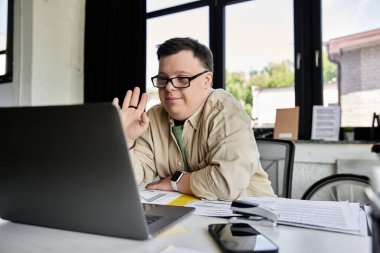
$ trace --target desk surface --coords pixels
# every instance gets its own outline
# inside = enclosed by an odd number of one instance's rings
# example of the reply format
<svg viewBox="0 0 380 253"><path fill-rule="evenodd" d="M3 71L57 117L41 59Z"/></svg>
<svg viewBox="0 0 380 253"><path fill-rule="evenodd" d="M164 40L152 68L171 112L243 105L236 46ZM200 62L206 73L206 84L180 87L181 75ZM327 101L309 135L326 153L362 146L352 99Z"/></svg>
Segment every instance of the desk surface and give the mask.
<svg viewBox="0 0 380 253"><path fill-rule="evenodd" d="M205 217L192 215L180 222L176 225L190 230L191 232L168 236L159 236L158 238L145 241L138 241L95 235L27 225L19 224L6 221L0 219L0 253L36 252L40 253L65 252L89 252L93 253L102 252L113 253L120 252L155 252L159 253L169 245L194 249L205 252L221 252L216 244L209 235L207 229L208 224L215 223L226 223L227 219ZM350 252L371 253L371 237L366 237L292 227L280 225L274 228L255 226L257 230L266 235L279 245L280 249L279 253L317 252L330 253Z"/></svg>

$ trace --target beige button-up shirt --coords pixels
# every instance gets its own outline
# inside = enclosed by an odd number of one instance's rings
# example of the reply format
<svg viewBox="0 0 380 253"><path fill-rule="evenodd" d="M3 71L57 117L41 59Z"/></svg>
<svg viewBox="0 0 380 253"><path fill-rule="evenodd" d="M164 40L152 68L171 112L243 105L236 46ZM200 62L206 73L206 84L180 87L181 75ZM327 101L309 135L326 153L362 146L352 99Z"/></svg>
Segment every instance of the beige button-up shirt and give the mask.
<svg viewBox="0 0 380 253"><path fill-rule="evenodd" d="M247 196L275 196L266 172L262 169L259 159L259 155L251 126L251 121L247 114L237 100L230 94L222 89L212 90L202 107L184 123L182 136L183 140L183 148L186 155L189 167L192 173L190 179L190 188L196 197L212 200L230 200ZM160 105L156 105L147 112L150 122L149 128L136 142L135 148L131 152L134 164L137 183L143 184L151 182L158 176L162 178L172 175L175 171L184 169L183 159L175 137L170 128L175 124L164 108Z"/></svg>

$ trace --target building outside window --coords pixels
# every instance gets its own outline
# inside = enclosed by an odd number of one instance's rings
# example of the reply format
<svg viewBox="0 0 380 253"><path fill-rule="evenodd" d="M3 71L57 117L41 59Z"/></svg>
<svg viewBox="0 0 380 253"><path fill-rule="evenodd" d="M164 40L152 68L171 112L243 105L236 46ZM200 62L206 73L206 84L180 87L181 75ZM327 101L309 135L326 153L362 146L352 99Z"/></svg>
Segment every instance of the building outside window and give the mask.
<svg viewBox="0 0 380 253"><path fill-rule="evenodd" d="M370 127L374 113L380 114L378 71L380 58L378 55L377 32L380 27L380 0L312 0L308 1L294 0L230 0L216 1L202 0L197 1L185 0L177 1L147 0L147 90L151 97L150 105L159 102L149 79L158 69L155 52L157 44L168 38L176 36L188 36L196 38L206 45L211 41L218 66L218 79L224 69L224 83L216 85L223 87L234 95L252 118L252 126L256 128L270 128L274 127L276 109L300 106L300 131L305 139L310 139L312 106L317 105L341 105L341 127ZM347 45L348 40L356 46ZM322 43L322 52L319 51Z"/></svg>
<svg viewBox="0 0 380 253"><path fill-rule="evenodd" d="M341 107L341 127L369 127L372 123L373 113L380 113L380 14L380 1L376 0L368 0L364 1L352 0L322 0L322 24L323 58L324 96L325 104L339 104ZM332 93L337 95L332 96Z"/></svg>

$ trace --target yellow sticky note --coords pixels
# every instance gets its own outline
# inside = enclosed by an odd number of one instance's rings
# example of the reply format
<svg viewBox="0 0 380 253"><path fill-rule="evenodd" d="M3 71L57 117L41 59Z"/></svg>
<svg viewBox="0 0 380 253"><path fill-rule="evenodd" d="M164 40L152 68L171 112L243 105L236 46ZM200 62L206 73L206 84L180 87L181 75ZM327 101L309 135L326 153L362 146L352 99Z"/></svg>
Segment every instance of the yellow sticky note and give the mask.
<svg viewBox="0 0 380 253"><path fill-rule="evenodd" d="M184 206L191 202L198 200L195 197L187 195L182 195L168 203L167 204L167 205L180 206Z"/></svg>

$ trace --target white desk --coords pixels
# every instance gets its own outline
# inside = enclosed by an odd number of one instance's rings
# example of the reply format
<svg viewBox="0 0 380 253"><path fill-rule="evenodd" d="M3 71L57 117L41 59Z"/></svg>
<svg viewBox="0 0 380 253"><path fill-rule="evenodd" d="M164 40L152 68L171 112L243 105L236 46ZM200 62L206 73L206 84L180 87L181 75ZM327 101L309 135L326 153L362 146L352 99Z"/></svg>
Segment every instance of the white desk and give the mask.
<svg viewBox="0 0 380 253"><path fill-rule="evenodd" d="M206 252L221 252L216 244L208 233L207 225L211 223L225 223L227 219L204 217L192 215L179 223L177 225L191 230L191 233L183 233L172 236L168 236L145 241L137 241L61 230L13 223L6 221L0 219L0 253L16 253L23 252L30 253L77 252L84 253L88 252L95 253L100 252L104 253L139 252L143 253L156 252L160 252L170 244L176 246L200 250ZM280 249L279 253L291 253L306 252L310 253L319 252L327 253L331 252L338 253L342 252L359 253L371 253L371 237L366 237L298 228L281 225L275 228L256 226L256 229L266 235L279 245Z"/></svg>

